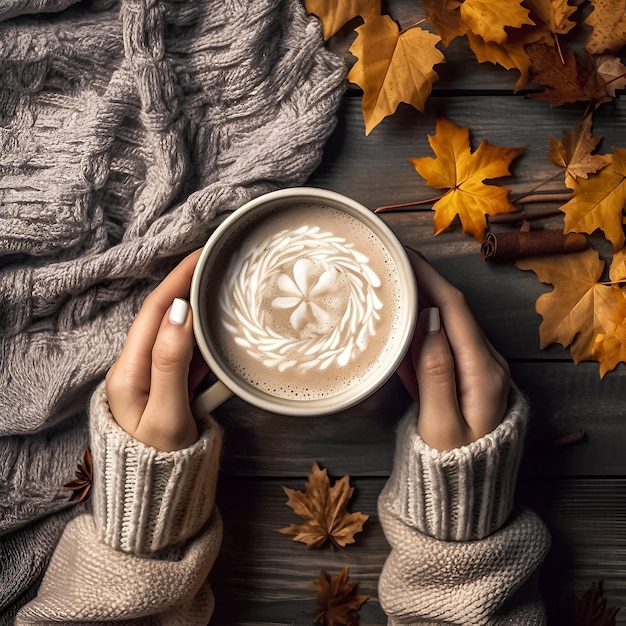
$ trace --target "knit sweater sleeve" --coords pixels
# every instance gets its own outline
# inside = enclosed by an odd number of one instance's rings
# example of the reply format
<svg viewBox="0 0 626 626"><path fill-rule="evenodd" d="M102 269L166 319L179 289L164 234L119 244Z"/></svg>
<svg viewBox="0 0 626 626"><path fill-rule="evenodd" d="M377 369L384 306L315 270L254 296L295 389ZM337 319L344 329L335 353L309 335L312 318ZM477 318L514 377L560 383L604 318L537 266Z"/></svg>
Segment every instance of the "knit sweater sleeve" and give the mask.
<svg viewBox="0 0 626 626"><path fill-rule="evenodd" d="M527 406L521 393L513 386L506 416L494 431L469 445L449 451L438 451L428 446L417 433L417 405L412 407L399 426L393 472L380 495L378 506L380 519L391 550L383 568L379 583L380 601L392 624L490 624L509 623L534 625L544 623L544 610L535 588L536 574L550 546L550 535L541 520L529 510L514 508L514 494L527 418Z"/></svg>
<svg viewBox="0 0 626 626"><path fill-rule="evenodd" d="M139 442L117 425L109 409L103 384L94 393L91 405L91 443L94 471L91 499L92 512L81 515L68 524L54 553L36 598L19 611L16 623L23 624L75 621L85 623L118 620L145 620L149 615L151 623L207 623L213 611L213 596L206 580L220 547L222 532L221 519L215 507L215 496L222 432L211 418L199 424L200 438L188 448L172 452L163 452Z"/></svg>

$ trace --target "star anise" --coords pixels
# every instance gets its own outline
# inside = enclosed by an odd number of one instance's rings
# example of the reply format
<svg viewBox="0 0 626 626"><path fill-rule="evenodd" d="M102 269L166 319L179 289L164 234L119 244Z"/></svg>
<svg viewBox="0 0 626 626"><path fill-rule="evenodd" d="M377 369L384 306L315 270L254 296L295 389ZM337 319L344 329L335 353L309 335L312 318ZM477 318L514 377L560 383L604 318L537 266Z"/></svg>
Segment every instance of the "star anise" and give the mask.
<svg viewBox="0 0 626 626"><path fill-rule="evenodd" d="M602 594L601 583L594 582L589 589L585 592L580 600L576 604L576 626L615 626L616 622L616 616L620 607L607 607L607 601Z"/></svg>
<svg viewBox="0 0 626 626"><path fill-rule="evenodd" d="M345 566L338 574L329 575L322 569L318 580L314 582L317 593L317 599L321 609L314 623L323 626L358 626L359 622L358 609L370 598L366 596L356 596L355 592L358 582L348 582L349 567Z"/></svg>
<svg viewBox="0 0 626 626"><path fill-rule="evenodd" d="M77 465L76 478L65 484L64 487L73 492L70 498L70 502L74 502L79 503L85 500L91 488L93 477L92 455L88 447L84 453L83 461Z"/></svg>

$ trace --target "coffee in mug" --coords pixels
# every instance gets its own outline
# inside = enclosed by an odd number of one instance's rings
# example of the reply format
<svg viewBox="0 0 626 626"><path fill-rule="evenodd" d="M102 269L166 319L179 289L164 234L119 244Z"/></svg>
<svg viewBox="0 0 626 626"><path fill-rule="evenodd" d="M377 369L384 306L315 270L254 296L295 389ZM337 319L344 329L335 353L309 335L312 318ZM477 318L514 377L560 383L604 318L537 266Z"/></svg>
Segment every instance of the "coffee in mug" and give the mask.
<svg viewBox="0 0 626 626"><path fill-rule="evenodd" d="M197 341L209 365L227 389L260 407L285 414L316 414L340 411L368 396L388 378L401 360L412 337L416 307L416 291L412 271L400 243L377 215L346 197L319 189L301 188L278 191L256 199L234 212L212 235L198 264L192 289L192 304Z"/></svg>

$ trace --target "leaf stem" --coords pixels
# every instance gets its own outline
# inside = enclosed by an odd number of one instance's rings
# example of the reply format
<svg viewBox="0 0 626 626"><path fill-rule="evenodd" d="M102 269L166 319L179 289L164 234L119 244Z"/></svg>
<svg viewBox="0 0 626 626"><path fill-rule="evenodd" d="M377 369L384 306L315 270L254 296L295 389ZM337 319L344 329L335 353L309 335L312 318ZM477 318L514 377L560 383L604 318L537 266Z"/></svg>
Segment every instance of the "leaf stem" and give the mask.
<svg viewBox="0 0 626 626"><path fill-rule="evenodd" d="M565 61L561 47L558 37L556 33L553 33L553 37L555 42L556 48L558 52L560 60L563 66L564 64L565 66Z"/></svg>
<svg viewBox="0 0 626 626"><path fill-rule="evenodd" d="M373 211L376 213L388 212L406 210L410 210L409 207L413 207L425 205L432 205L442 197L441 195L436 197L411 202L388 205L378 207ZM412 209L418 211L427 209Z"/></svg>
<svg viewBox="0 0 626 626"><path fill-rule="evenodd" d="M405 28L401 28L400 30L400 34L402 34L407 31L413 28L420 26L421 24L426 22L426 18L422 18L413 24Z"/></svg>

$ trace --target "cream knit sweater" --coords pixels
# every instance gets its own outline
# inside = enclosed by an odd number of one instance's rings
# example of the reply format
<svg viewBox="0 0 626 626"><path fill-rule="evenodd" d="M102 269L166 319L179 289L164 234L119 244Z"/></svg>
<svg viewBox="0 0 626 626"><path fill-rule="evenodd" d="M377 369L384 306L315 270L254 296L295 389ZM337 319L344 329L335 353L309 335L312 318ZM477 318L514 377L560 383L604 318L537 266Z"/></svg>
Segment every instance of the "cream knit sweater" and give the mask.
<svg viewBox="0 0 626 626"><path fill-rule="evenodd" d="M380 601L392 624L456 624L466 626L493 624L540 625L546 622L543 607L537 592L535 576L550 546L550 535L541 520L531 511L514 509L514 495L527 418L527 406L521 393L514 387L510 395L508 412L499 426L492 432L467 446L443 452L430 448L417 433L417 406L413 407L400 424L393 472L379 498L379 516L391 549L378 582Z"/></svg>
<svg viewBox="0 0 626 626"><path fill-rule="evenodd" d="M82 515L68 524L36 597L19 612L17 624L63 621L93 622L152 618L151 623L208 623L215 602L206 581L221 542L221 521L214 507L221 432L210 418L202 426L199 440L187 449L166 454L144 445L120 429L111 416L102 384L91 402L91 435L94 460L93 513ZM513 495L526 421L526 405L520 393L513 389L508 413L496 430L468 446L442 453L428 447L416 432L416 406L411 409L401 423L393 473L379 498L379 515L392 549L380 577L380 600L392 624L457 624L466 626L488 624L536 625L544 622L543 607L534 590L533 579L549 547L550 538L542 522L530 511L514 511Z"/></svg>
<svg viewBox="0 0 626 626"><path fill-rule="evenodd" d="M37 597L18 612L16 624L24 624L74 621L84 623L112 620L130 620L151 617L158 623L198 624L208 622L215 602L206 580L221 545L222 523L214 504L222 432L211 418L200 425L199 440L187 449L173 452L162 452L141 443L120 428L110 414L103 383L94 394L91 404L91 441L94 469L94 480L91 494L93 514L82 514L68 524L48 567Z"/></svg>

